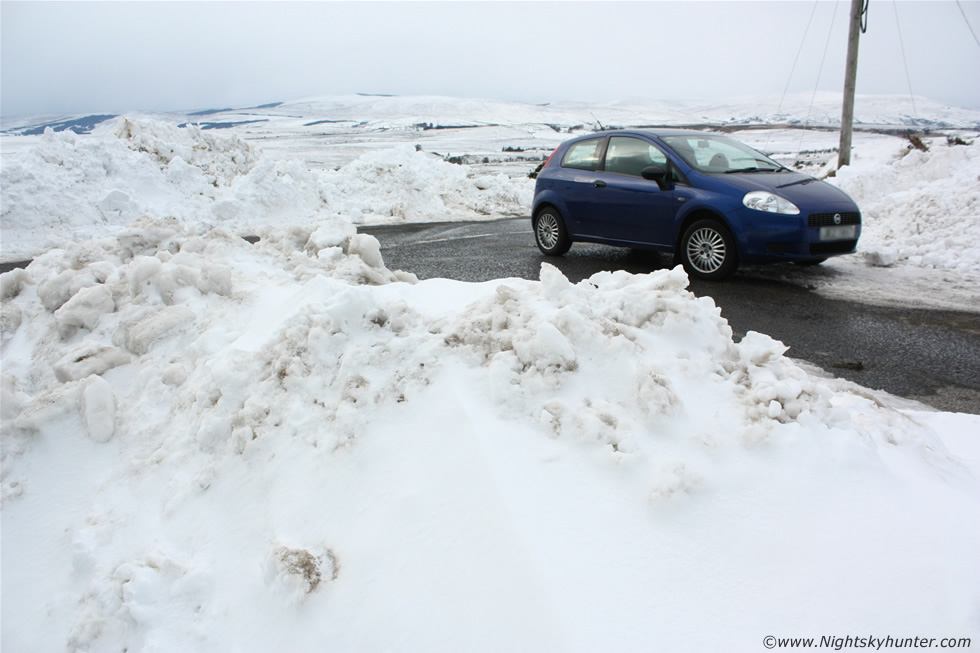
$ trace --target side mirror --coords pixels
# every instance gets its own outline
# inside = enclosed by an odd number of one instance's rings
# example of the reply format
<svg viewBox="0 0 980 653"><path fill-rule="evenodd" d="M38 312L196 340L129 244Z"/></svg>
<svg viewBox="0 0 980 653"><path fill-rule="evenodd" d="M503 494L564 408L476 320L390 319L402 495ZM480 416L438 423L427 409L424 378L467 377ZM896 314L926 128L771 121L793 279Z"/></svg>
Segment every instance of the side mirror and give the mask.
<svg viewBox="0 0 980 653"><path fill-rule="evenodd" d="M669 185L668 182L668 169L666 165L658 164L654 164L641 169L641 177L647 180L655 181L661 190L667 190Z"/></svg>

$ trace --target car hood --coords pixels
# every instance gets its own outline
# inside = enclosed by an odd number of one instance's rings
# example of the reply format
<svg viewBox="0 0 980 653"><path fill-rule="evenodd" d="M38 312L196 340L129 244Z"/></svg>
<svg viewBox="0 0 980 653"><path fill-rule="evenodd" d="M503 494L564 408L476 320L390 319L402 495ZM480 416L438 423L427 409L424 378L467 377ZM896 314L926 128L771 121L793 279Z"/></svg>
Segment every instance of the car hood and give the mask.
<svg viewBox="0 0 980 653"><path fill-rule="evenodd" d="M746 192L757 190L765 190L785 198L792 202L840 202L855 203L849 195L835 186L798 172L787 171L785 172L737 172L729 174L721 174L714 177Z"/></svg>
<svg viewBox="0 0 980 653"><path fill-rule="evenodd" d="M832 185L809 176L793 171L775 173L762 172L750 173L735 173L718 175L727 183L747 192L759 190L767 191L777 194L794 203L802 206L816 202L825 203L842 204L856 208L855 203L845 192Z"/></svg>

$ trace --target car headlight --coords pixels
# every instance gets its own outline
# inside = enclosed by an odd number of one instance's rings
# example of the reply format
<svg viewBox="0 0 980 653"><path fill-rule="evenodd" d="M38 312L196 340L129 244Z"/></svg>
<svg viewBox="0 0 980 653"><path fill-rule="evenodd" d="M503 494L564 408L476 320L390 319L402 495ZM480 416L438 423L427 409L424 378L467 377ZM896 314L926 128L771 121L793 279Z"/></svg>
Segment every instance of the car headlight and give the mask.
<svg viewBox="0 0 980 653"><path fill-rule="evenodd" d="M761 211L792 215L798 215L801 211L795 204L779 196L769 192L763 191L753 191L746 194L743 198L743 204L748 208Z"/></svg>

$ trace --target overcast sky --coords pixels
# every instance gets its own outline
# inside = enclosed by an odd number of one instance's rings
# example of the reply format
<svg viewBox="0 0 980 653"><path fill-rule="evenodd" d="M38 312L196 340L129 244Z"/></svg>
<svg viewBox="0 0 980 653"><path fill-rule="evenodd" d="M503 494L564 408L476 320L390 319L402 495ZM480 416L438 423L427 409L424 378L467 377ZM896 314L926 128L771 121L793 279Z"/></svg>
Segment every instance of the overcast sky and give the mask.
<svg viewBox="0 0 980 653"><path fill-rule="evenodd" d="M341 93L433 94L540 102L568 100L603 101L634 97L661 99L721 99L738 96L842 89L850 0L679 2L58 2L1 0L0 5L0 111L5 118L35 114L183 110L244 106ZM867 32L861 39L857 93L916 95L959 106L980 108L980 2L969 0L898 1L871 0Z"/></svg>

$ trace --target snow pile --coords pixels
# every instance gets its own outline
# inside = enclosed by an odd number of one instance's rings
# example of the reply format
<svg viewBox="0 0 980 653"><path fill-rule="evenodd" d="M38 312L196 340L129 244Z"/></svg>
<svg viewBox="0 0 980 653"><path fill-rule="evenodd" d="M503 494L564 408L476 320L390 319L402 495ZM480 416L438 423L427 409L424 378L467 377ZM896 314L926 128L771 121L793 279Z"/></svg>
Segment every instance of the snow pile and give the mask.
<svg viewBox="0 0 980 653"><path fill-rule="evenodd" d="M478 284L415 279L385 269L375 240L340 220L313 229L270 229L255 246L219 229L203 233L171 220L148 220L110 237L47 253L27 268L2 275L3 649L142 650L637 650L655 644L667 650L752 650L764 636L850 632L977 634L980 579L977 479L945 449L924 416L902 414L858 386L813 376L784 356L785 345L753 332L737 343L713 301L692 296L680 268L641 276L604 272L576 285L546 264L538 282L510 279Z"/></svg>
<svg viewBox="0 0 980 653"><path fill-rule="evenodd" d="M107 234L144 215L156 218L178 215L193 216L206 225L207 210L237 176L246 175L256 164L258 156L248 144L235 137L216 138L193 128L181 129L167 123L130 121L124 118L118 122L115 132L103 137L78 136L69 131L44 134L36 146L13 155L2 169L3 206L2 210L3 256L8 260L36 255L48 248Z"/></svg>
<svg viewBox="0 0 980 653"><path fill-rule="evenodd" d="M901 156L859 161L838 171L835 183L854 197L862 211L864 223L859 249L870 265L881 266L905 265L975 274L980 273L980 176L980 141L967 145L947 145L934 140L929 151L903 149Z"/></svg>
<svg viewBox="0 0 980 653"><path fill-rule="evenodd" d="M476 219L491 216L522 214L530 203L533 181L467 173L468 169L408 147L374 151L338 171L311 171L300 160L273 161L237 136L219 136L192 126L181 128L166 122L120 118L113 133L79 136L69 131L46 133L35 146L11 154L2 167L2 256L5 261L29 258L51 248L116 232L134 219L178 217L205 230L216 226L245 236L270 225L308 228L340 215L356 222L430 221Z"/></svg>
<svg viewBox="0 0 980 653"><path fill-rule="evenodd" d="M172 220L154 221L146 218L135 221L117 237L80 243L67 250L53 250L35 260L26 270L16 269L2 276L2 333L4 348L4 416L16 415L17 424L30 429L65 406L51 409L63 400L80 402L91 438L99 442L110 440L115 429L114 401L103 400L108 386L95 376L131 362L133 355L144 356L161 340L173 339L175 334L193 332L202 322L220 325L227 312L225 305L237 306L266 279L287 279L299 282L327 275L341 283L380 284L396 280L415 283L414 275L389 271L382 263L377 240L342 224L324 226L314 232L287 231L253 246L236 236L217 230L201 235ZM11 375L23 364L29 365L30 386L41 391L41 398L20 411L22 393ZM45 354L61 350L55 360L20 360L35 347ZM162 379L182 378L177 368L169 363L160 370ZM92 390L101 409L93 412L85 409ZM255 280L257 259L267 266Z"/></svg>
<svg viewBox="0 0 980 653"><path fill-rule="evenodd" d="M481 175L473 179L467 166L450 164L438 158L418 152L411 146L401 145L390 149L368 152L355 161L335 172L325 174L323 181L324 192L335 212L351 216L355 223L417 222L452 219L522 215L527 211L532 199L533 180L515 180L499 175Z"/></svg>
<svg viewBox="0 0 980 653"><path fill-rule="evenodd" d="M117 121L114 135L130 149L147 155L156 162L172 181L179 183L187 171L200 172L206 185L218 188L230 185L237 177L247 175L255 166L259 159L258 151L236 135L222 136L200 130L196 127L182 128L172 123L144 120L134 120L124 117ZM198 193L207 194L207 189L202 187ZM180 165L174 162L186 163L184 170Z"/></svg>

